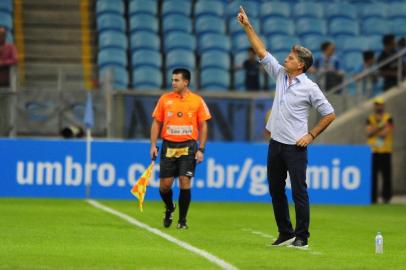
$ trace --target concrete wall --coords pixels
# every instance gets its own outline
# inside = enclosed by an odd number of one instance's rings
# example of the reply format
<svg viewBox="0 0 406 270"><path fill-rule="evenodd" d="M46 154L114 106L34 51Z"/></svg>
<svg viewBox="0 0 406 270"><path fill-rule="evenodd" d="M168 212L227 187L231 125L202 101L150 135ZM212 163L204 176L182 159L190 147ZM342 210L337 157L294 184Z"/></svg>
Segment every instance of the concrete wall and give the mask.
<svg viewBox="0 0 406 270"><path fill-rule="evenodd" d="M395 194L406 194L406 123L405 119L406 111L406 83L404 82L400 87L392 89L382 95L386 102L386 111L392 114L395 123L394 140L394 150L392 162L393 174L393 189ZM334 144L366 144L365 129L367 116L372 112L373 106L373 102L370 100L359 105L353 109L339 116L325 132L318 137L316 143L321 144L327 143Z"/></svg>

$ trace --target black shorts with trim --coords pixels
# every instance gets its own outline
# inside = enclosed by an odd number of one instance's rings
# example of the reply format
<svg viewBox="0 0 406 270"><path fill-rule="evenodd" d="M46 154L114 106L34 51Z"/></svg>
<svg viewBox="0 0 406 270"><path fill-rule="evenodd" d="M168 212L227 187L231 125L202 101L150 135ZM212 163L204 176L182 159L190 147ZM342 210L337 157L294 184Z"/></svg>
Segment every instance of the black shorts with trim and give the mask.
<svg viewBox="0 0 406 270"><path fill-rule="evenodd" d="M183 176L193 177L195 173L195 169L196 165L195 155L197 150L197 142L193 140L182 142L173 142L164 140L162 144L161 151L160 164L160 170L159 177L162 178L174 177ZM188 147L187 155L183 155L179 157L167 157L168 148L176 149Z"/></svg>

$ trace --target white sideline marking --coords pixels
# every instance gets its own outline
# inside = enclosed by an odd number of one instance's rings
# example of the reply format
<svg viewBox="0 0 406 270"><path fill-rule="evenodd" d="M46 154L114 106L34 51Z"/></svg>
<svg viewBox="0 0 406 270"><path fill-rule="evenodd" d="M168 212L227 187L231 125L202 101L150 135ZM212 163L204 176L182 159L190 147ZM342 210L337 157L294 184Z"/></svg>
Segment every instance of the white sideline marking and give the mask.
<svg viewBox="0 0 406 270"><path fill-rule="evenodd" d="M90 204L95 207L118 217L128 222L129 223L146 230L167 240L183 248L200 256L217 265L223 269L228 270L238 270L238 268L219 258L202 249L197 248L187 243L177 239L155 228L149 226L141 222L136 219L125 214L103 205L97 201L91 200L85 200Z"/></svg>

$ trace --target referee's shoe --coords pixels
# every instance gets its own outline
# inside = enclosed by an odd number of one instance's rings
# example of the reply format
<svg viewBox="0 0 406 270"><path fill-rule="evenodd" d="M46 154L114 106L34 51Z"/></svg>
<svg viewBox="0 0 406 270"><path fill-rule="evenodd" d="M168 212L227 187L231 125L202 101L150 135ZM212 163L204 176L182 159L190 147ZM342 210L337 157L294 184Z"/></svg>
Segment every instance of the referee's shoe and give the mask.
<svg viewBox="0 0 406 270"><path fill-rule="evenodd" d="M272 246L286 246L292 244L293 241L294 243L295 237L296 236L292 235L279 234L279 236L272 244Z"/></svg>
<svg viewBox="0 0 406 270"><path fill-rule="evenodd" d="M164 213L163 226L166 228L170 227L172 223L173 219L172 215L176 208L176 206L174 203L173 206L171 209L166 208L166 211Z"/></svg>

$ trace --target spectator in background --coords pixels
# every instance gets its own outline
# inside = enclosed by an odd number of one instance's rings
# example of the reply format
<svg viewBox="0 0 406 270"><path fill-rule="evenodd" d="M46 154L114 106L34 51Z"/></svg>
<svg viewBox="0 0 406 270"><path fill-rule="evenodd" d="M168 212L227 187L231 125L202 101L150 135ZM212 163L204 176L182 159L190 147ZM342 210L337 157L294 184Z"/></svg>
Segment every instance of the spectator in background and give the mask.
<svg viewBox="0 0 406 270"><path fill-rule="evenodd" d="M393 133L394 123L391 115L385 111L385 107L383 98L378 97L374 99L374 113L370 115L367 120L366 134L368 139L368 144L371 146L373 154L372 165L372 203L376 203L378 197L377 193L378 181L378 174L381 173L383 181L383 187L382 196L385 203L389 203L391 199L392 195L391 172L391 157L393 141Z"/></svg>
<svg viewBox="0 0 406 270"><path fill-rule="evenodd" d="M395 60L385 65L380 68L380 73L384 80L384 85L383 90L385 91L397 85L397 61ZM378 58L378 63L392 56L397 53L395 36L391 34L389 34L384 36L382 40L384 48L379 57Z"/></svg>
<svg viewBox="0 0 406 270"><path fill-rule="evenodd" d="M327 91L338 85L342 83L344 77L342 72L340 69L340 63L338 59L335 54L335 44L329 41L327 41L323 43L322 42L321 47L322 55L316 59L314 64L314 68L310 69L310 73L316 73L317 77L318 77L318 81L322 89L324 88Z"/></svg>
<svg viewBox="0 0 406 270"><path fill-rule="evenodd" d="M243 67L245 71L245 89L248 91L257 91L261 88L260 85L260 65L256 58L255 51L251 48L250 48L246 51L248 51L248 59L244 61L243 66Z"/></svg>
<svg viewBox="0 0 406 270"><path fill-rule="evenodd" d="M360 80L360 86L363 96L371 97L374 93L375 92L378 79L378 74L375 70L367 76ZM355 68L355 73L354 78L357 78L359 74L372 67L375 63L375 56L373 51L369 50L363 52L363 63L359 67Z"/></svg>
<svg viewBox="0 0 406 270"><path fill-rule="evenodd" d="M15 46L6 42L7 31L5 27L1 26L0 27L0 87L8 87L10 84L10 68L15 65L17 64L17 52Z"/></svg>
<svg viewBox="0 0 406 270"><path fill-rule="evenodd" d="M403 37L398 40L398 51L400 51L406 48L406 39ZM403 58L403 67L402 65L403 74L402 79L404 79L406 75L406 54L404 54L402 58Z"/></svg>

